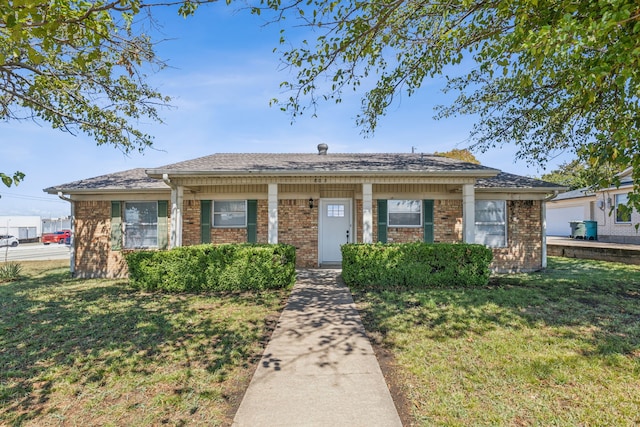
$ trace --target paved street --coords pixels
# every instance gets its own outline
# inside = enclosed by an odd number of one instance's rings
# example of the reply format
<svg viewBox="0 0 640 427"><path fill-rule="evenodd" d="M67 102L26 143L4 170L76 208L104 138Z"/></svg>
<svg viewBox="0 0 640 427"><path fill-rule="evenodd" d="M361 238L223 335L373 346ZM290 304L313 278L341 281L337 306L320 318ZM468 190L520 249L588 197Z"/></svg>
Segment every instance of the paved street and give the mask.
<svg viewBox="0 0 640 427"><path fill-rule="evenodd" d="M17 247L0 247L0 262L9 261L23 261L46 260L70 259L70 247L66 245L50 244L52 245L44 245L40 243L28 243L26 244L21 244Z"/></svg>

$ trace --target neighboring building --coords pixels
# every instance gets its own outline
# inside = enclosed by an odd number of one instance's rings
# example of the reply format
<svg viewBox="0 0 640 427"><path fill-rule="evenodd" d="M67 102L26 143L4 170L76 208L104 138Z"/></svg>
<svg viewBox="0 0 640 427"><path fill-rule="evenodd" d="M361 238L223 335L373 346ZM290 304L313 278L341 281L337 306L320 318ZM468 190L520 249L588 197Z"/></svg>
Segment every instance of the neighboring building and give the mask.
<svg viewBox="0 0 640 427"><path fill-rule="evenodd" d="M0 235L6 235L4 234L12 235L18 238L22 243L30 241L37 241L41 233L41 220L40 216L0 216Z"/></svg>
<svg viewBox="0 0 640 427"><path fill-rule="evenodd" d="M570 222L574 221L595 220L595 210L596 194L586 189L578 189L559 194L551 200L547 202L546 219L547 236L563 236L568 237L571 233Z"/></svg>
<svg viewBox="0 0 640 427"><path fill-rule="evenodd" d="M532 271L546 266L544 219L545 198L564 187L529 178L508 174L492 168L433 155L413 154L326 154L327 146L321 143L318 154L217 154L153 169L135 169L47 188L46 192L71 199L75 241L72 265L78 277L124 277L127 273L121 251L142 248L162 248L208 243L259 242L293 244L297 249L297 266L307 268L341 263L340 245L349 242L479 242L494 248L494 271Z"/></svg>
<svg viewBox="0 0 640 427"><path fill-rule="evenodd" d="M573 221L592 220L597 222L597 228L598 240L609 242L640 244L640 235L634 225L640 223L640 214L636 211L628 211L625 206L628 200L628 195L633 189L630 168L619 174L620 186L594 191L583 189L576 190L560 194L547 203L547 235L568 236L572 233L568 222Z"/></svg>
<svg viewBox="0 0 640 427"><path fill-rule="evenodd" d="M71 217L62 217L60 218L42 218L42 233L53 233L57 231L66 230L71 230Z"/></svg>

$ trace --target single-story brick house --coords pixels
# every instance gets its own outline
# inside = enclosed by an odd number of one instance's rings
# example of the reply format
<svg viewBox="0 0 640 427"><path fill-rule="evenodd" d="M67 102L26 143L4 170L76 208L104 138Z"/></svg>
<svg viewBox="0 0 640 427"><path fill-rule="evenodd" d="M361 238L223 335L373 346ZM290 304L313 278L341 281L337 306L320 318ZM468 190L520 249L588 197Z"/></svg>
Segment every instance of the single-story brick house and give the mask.
<svg viewBox="0 0 640 427"><path fill-rule="evenodd" d="M545 224L545 198L564 189L554 184L502 172L496 169L434 155L416 154L327 154L327 146L321 143L316 154L217 154L151 169L134 169L47 188L46 192L71 200L74 236L72 270L77 277L125 277L127 272L121 251L145 248L167 248L205 243L255 242L293 244L297 249L297 266L307 268L341 263L340 245L347 242L477 242L493 247L494 254L493 269L497 272L538 270L546 266Z"/></svg>

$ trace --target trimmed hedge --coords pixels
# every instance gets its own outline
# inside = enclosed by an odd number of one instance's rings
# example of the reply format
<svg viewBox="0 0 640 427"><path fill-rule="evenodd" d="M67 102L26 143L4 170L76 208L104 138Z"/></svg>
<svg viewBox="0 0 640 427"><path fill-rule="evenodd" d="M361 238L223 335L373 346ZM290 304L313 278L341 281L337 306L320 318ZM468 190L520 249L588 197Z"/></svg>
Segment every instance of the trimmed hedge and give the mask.
<svg viewBox="0 0 640 427"><path fill-rule="evenodd" d="M214 245L209 244L176 248L166 251L133 251L124 254L128 265L130 282L133 287L150 291L161 290L172 292L223 291L238 291L283 288L293 285L296 279L295 268L295 246L280 244L271 245L263 244L232 244Z"/></svg>
<svg viewBox="0 0 640 427"><path fill-rule="evenodd" d="M419 289L431 287L483 286L488 284L490 273L489 266L493 257L491 249L477 244L415 243L393 244L346 244L342 246L342 277L347 285L356 288L370 289L383 288Z"/></svg>

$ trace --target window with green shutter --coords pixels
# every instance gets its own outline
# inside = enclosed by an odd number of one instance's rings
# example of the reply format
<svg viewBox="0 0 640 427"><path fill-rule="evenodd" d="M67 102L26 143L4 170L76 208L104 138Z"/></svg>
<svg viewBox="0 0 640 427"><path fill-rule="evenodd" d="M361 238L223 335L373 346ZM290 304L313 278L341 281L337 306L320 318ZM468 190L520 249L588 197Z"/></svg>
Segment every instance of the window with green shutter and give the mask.
<svg viewBox="0 0 640 427"><path fill-rule="evenodd" d="M168 201L129 201L125 202L111 201L111 250L153 248L166 249L168 245Z"/></svg>
<svg viewBox="0 0 640 427"><path fill-rule="evenodd" d="M201 203L201 239L201 243L211 243L211 220L212 214L211 212L212 202L208 200L202 200Z"/></svg>
<svg viewBox="0 0 640 427"><path fill-rule="evenodd" d="M424 242L429 243L434 243L434 200L423 200L423 212L424 238Z"/></svg>
<svg viewBox="0 0 640 427"><path fill-rule="evenodd" d="M247 200L247 241L250 243L257 243L257 200Z"/></svg>
<svg viewBox="0 0 640 427"><path fill-rule="evenodd" d="M156 248L160 248L159 230L160 226L159 215L160 205L164 204L164 226L165 236L164 240L166 243L167 221L167 202L147 201L127 201L123 203L123 216L122 220L123 240L122 247L128 249L135 249Z"/></svg>
<svg viewBox="0 0 640 427"><path fill-rule="evenodd" d="M387 243L387 199L379 199L378 202L378 242L383 243Z"/></svg>

